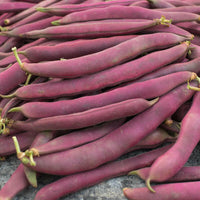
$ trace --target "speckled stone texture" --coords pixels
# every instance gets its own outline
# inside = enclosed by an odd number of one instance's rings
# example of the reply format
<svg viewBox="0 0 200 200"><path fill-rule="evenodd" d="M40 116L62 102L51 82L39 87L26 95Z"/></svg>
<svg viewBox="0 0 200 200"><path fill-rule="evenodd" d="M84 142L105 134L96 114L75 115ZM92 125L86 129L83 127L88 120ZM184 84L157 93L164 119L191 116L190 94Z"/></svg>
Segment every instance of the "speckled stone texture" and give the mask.
<svg viewBox="0 0 200 200"><path fill-rule="evenodd" d="M90 187L86 189L83 189L75 193L62 198L60 199L63 200L126 200L126 199L123 194L122 189L125 187L141 187L145 186L144 181L135 176L123 176L115 178L100 183L94 186ZM38 178L38 188L29 187L14 198L14 200L33 200L36 193L40 188L46 184L50 183L53 181L58 179L59 177L44 174ZM7 158L6 161L1 161L0 174L0 181L1 187L3 186L17 167L18 166L20 162L17 160L15 155L14 155ZM189 160L186 164L187 165L200 165L200 143L195 149ZM132 153L132 155L138 154L142 152L143 151L139 151Z"/></svg>

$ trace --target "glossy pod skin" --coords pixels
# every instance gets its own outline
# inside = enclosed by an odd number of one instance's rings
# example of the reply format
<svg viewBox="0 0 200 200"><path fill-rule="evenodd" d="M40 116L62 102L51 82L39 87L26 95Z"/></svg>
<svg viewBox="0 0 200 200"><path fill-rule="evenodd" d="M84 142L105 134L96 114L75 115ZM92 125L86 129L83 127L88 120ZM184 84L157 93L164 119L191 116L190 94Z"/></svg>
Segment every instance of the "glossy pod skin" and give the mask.
<svg viewBox="0 0 200 200"><path fill-rule="evenodd" d="M79 172L84 171L95 168L105 163L113 160L119 157L125 153L142 139L149 134L159 126L165 119L173 114L178 108L182 104L189 99L190 99L194 92L193 90L188 90L185 84L183 84L160 98L158 102L153 106L145 111L139 114L118 128L102 138L95 141L79 147L69 150L51 154L46 155L39 157L35 157L35 161L36 165L32 166L28 164L26 164L34 170L44 173L62 175L66 175ZM142 126L140 125L147 121L148 121L148 126ZM191 84L197 85L196 82ZM59 161L59 167L57 164Z"/></svg>
<svg viewBox="0 0 200 200"><path fill-rule="evenodd" d="M110 121L131 116L133 116L145 110L155 104L158 100L159 99L156 99L149 101L139 98L135 98L137 99L131 99L117 103L108 105L106 106L92 109L82 112L65 115L56 116L44 118L42 118L30 121L15 121L12 126L14 128L21 130L35 130L39 131L46 130L66 130L77 129L95 125L103 122Z"/></svg>
<svg viewBox="0 0 200 200"><path fill-rule="evenodd" d="M34 200L55 200L74 192L78 191L82 189L96 184L109 179L127 174L127 173L130 169L132 170L140 168L143 166L149 166L158 156L163 154L170 146L170 145L160 148L135 156L118 161L114 161L89 171L67 176L60 179L59 180L45 186L37 192L36 196L35 196ZM54 188L54 190L51 189Z"/></svg>
<svg viewBox="0 0 200 200"><path fill-rule="evenodd" d="M172 20L172 23L184 22L193 21L198 21L200 20L200 16L197 14L185 12L171 12L159 11L151 9L149 9L137 6L123 6L118 5L114 6L110 6L106 8L97 8L84 11L76 12L67 15L59 20L55 22L53 22L53 24L58 25L88 21L89 21L108 19L152 19L160 18L162 16L163 16L167 19Z"/></svg>
<svg viewBox="0 0 200 200"><path fill-rule="evenodd" d="M148 187L151 191L155 191L151 188L150 184L151 179L152 180L160 182L167 180L173 176L182 168L189 158L192 152L199 141L200 139L198 132L199 134L199 124L198 122L200 110L199 109L200 97L200 93L198 92L197 92L194 97L191 107L183 119L181 123L181 127L179 135L176 142L170 150L169 150L155 161L151 167L148 177L146 181Z"/></svg>
<svg viewBox="0 0 200 200"><path fill-rule="evenodd" d="M19 107L14 108L9 111L18 111L23 113L26 117L31 118L39 118L60 115L66 115L71 113L75 113L85 111L90 109L104 106L115 103L124 101L130 99L139 98L150 99L158 97L166 93L179 85L184 83L192 79L196 79L196 74L190 72L185 71L181 72L174 73L147 81L130 84L105 92L99 94L93 95L84 96L82 97L69 100L63 100L52 102L29 102L24 104ZM31 98L38 98L34 93L33 95L33 90L26 90L22 89L31 87L25 86L18 89L17 91L10 95L6 95L6 97L12 97L16 96L18 98L22 99L26 99ZM29 96L24 92L28 91ZM51 97L55 97L55 92ZM32 91L31 95L30 91Z"/></svg>
<svg viewBox="0 0 200 200"><path fill-rule="evenodd" d="M40 76L52 77L57 78L73 78L94 73L100 71L104 70L127 61L136 57L144 53L149 52L153 50L157 50L166 48L174 45L186 40L186 38L170 33L156 33L152 34L142 35L137 37L121 43L115 46L96 53L80 57L67 60L59 61L53 61L30 64L32 63L22 63L21 68L25 71L32 74Z"/></svg>

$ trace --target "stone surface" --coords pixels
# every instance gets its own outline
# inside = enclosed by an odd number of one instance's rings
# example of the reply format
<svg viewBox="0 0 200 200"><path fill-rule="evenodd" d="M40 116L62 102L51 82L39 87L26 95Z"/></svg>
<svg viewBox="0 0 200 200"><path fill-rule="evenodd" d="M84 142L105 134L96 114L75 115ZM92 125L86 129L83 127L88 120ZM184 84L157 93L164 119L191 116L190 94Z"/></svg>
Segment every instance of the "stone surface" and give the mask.
<svg viewBox="0 0 200 200"><path fill-rule="evenodd" d="M94 186L90 187L86 189L83 189L75 193L62 198L60 199L63 200L126 200L126 199L123 194L122 189L125 187L141 187L145 186L143 181L137 177L135 176L122 176L120 177L114 178L100 183ZM33 200L36 193L40 188L46 184L50 183L54 180L56 180L59 178L54 176L48 175L42 175L42 176L38 178L38 188L29 187L14 198L14 200ZM0 179L0 186L2 187L6 182L17 167L18 166L20 162L17 160L15 155L14 155L7 158L6 161L1 161ZM200 150L200 145L198 145L195 149L189 160L186 165L200 165L200 158L199 154ZM141 153L142 152L138 152L134 154Z"/></svg>

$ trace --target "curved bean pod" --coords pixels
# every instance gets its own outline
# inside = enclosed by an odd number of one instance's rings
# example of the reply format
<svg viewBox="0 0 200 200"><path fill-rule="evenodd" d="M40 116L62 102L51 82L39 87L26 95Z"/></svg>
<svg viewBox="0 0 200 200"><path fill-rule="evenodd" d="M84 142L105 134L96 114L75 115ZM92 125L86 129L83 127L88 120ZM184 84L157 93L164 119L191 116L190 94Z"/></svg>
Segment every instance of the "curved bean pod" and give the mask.
<svg viewBox="0 0 200 200"><path fill-rule="evenodd" d="M117 103L108 105L103 107L96 108L85 111L84 112L74 113L70 115L62 115L44 118L33 120L29 122L30 121L15 121L12 125L12 127L17 129L24 130L35 130L39 131L46 130L64 130L77 129L95 125L103 122L110 121L126 117L135 115L145 110L155 104L158 100L159 99L155 99L151 101L144 100L146 99L136 98L138 99L131 99Z"/></svg>
<svg viewBox="0 0 200 200"><path fill-rule="evenodd" d="M65 175L79 172L95 168L109 161L116 159L122 155L135 145L142 139L149 134L159 126L165 119L173 114L178 108L182 104L190 98L195 92L191 90L188 90L185 84L178 87L167 94L161 97L157 103L153 106L145 111L139 114L118 128L102 138L94 142L69 150L51 154L35 158L36 166L27 165L34 170L41 172L50 174ZM147 124L148 125L144 126L144 122L148 122ZM197 85L196 83L193 84Z"/></svg>
<svg viewBox="0 0 200 200"><path fill-rule="evenodd" d="M142 54L143 53L148 52L154 50L163 49L169 47L178 43L186 40L186 38L170 33L156 33L152 34L142 35L137 37L121 43L115 46L96 53L80 57L62 61L53 61L30 64L32 63L22 63L21 68L25 71L32 74L40 76L44 76L58 78L73 78L93 73L104 70L134 58Z"/></svg>
<svg viewBox="0 0 200 200"><path fill-rule="evenodd" d="M124 175L126 175L129 170L137 169L142 167L143 166L147 166L151 164L158 156L163 154L170 146L171 145L160 148L135 156L125 159L118 161L111 162L109 163L92 170L64 177L52 183L45 186L37 192L36 196L35 196L34 200L55 200L62 197L74 192L79 191L79 190L96 184L101 182L105 180ZM51 189L54 188L54 190Z"/></svg>
<svg viewBox="0 0 200 200"><path fill-rule="evenodd" d="M200 19L200 16L197 14L186 12L168 12L149 9L137 6L123 6L117 5L115 6L111 6L104 8L96 8L78 12L76 12L69 14L53 23L55 25L61 25L65 24L81 22L86 21L91 21L107 19L152 19L150 20L154 19L159 18L164 15L167 19L171 19L173 24L174 23L183 22L193 21L197 21L197 23Z"/></svg>
<svg viewBox="0 0 200 200"><path fill-rule="evenodd" d="M138 188L124 188L123 191L127 199L132 200L147 200L145 199L152 200L187 200L189 199L194 200L199 199L199 186L200 182L199 181L196 181L192 182L188 182L176 183L164 184L155 186L156 193L149 192L149 191L146 187Z"/></svg>
<svg viewBox="0 0 200 200"><path fill-rule="evenodd" d="M45 61L58 60L61 58L69 59L82 56L104 50L104 49L109 48L127 40L134 38L137 35L125 35L123 36L116 36L105 38L101 38L86 40L79 40L63 42L63 43L53 46L42 46L44 45L39 46L35 46L28 48L23 51L18 51L19 54L23 54L26 58L27 57L30 62L38 62Z"/></svg>
<svg viewBox="0 0 200 200"><path fill-rule="evenodd" d="M197 119L198 121L200 112L199 108L200 98L200 93L198 92L197 92L194 97L193 103L192 103L191 107L183 119L181 123L181 127L179 135L176 142L173 146L173 147L155 161L151 167L146 183L148 187L152 192L156 192L151 188L150 183L151 180L157 181L159 182L164 181L170 178L176 174L183 166L187 161L192 152L199 141L200 140L199 131L199 126L200 124L196 121Z"/></svg>

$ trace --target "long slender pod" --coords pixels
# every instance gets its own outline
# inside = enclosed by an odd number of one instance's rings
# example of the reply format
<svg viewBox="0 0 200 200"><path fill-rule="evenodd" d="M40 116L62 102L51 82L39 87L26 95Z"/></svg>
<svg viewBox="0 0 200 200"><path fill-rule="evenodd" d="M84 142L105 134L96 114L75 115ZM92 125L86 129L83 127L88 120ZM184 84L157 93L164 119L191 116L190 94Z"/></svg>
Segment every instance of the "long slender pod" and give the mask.
<svg viewBox="0 0 200 200"><path fill-rule="evenodd" d="M30 64L32 63L21 63L20 65L23 70L29 73L40 76L44 76L58 78L73 78L94 73L100 71L110 68L116 65L120 64L136 57L144 53L154 50L163 49L174 45L182 41L186 41L186 38L170 33L155 33L153 34L142 35L137 37L121 43L115 46L96 53L80 57L67 60L55 61L50 61L38 63Z"/></svg>
<svg viewBox="0 0 200 200"><path fill-rule="evenodd" d="M52 4L58 0L43 0L45 1L41 1L38 5L37 3L34 7L33 5L32 7L21 12L16 15L13 15L15 16L9 18L4 21L6 25L15 23L16 22L23 19L24 18L25 18L29 15L34 14L32 13L36 12L35 8L39 6L47 6Z"/></svg>
<svg viewBox="0 0 200 200"><path fill-rule="evenodd" d="M33 154L33 156L44 155L46 154L58 152L74 148L79 146L96 140L106 135L110 132L121 126L124 123L125 119L119 119L121 120L117 120L101 124L97 126L87 128L75 131L72 132L55 138L47 143L43 145L39 145L34 147L34 148L27 149L25 153L28 155Z"/></svg>
<svg viewBox="0 0 200 200"><path fill-rule="evenodd" d="M145 81L156 78L167 75L167 74L174 73L182 71L189 71L194 72L198 74L200 72L200 68L199 66L200 62L200 58L196 58L196 59L183 63L176 63L166 66L155 71L151 73L147 74L142 77L137 79L136 82L140 82Z"/></svg>
<svg viewBox="0 0 200 200"><path fill-rule="evenodd" d="M88 21L100 20L107 19L152 19L159 18L164 15L167 19L171 19L173 24L174 23L183 22L194 21L198 21L200 20L200 16L198 14L186 12L168 12L149 9L137 6L123 6L118 5L114 6L110 6L105 8L96 8L78 12L75 12L67 15L59 20L55 22L53 22L53 24L58 25Z"/></svg>
<svg viewBox="0 0 200 200"><path fill-rule="evenodd" d="M94 142L69 150L51 154L46 155L39 157L35 157L35 166L28 165L34 170L41 172L50 174L65 175L79 172L95 168L105 163L115 159L122 155L135 145L142 139L149 134L159 126L165 119L173 114L178 108L182 104L189 99L190 99L194 92L193 90L188 90L185 83L160 98L158 102L153 106L145 111L139 114L118 128L102 138ZM59 161L59 167L57 164ZM77 164L81 162L81 165ZM196 81L194 84L197 85Z"/></svg>
<svg viewBox="0 0 200 200"><path fill-rule="evenodd" d="M160 51L156 51L147 55L131 61L97 73L85 76L79 78L73 79L62 80L58 82L48 82L40 84L34 85L30 85L26 87L21 88L14 94L20 98L28 98L28 93L31 93L31 96L37 98L44 98L51 97L51 91L54 91L54 96L58 96L64 94L62 95L69 96L79 94L84 94L93 91L98 91L98 90L112 86L119 85L119 84L137 79L143 75L160 68L186 56L189 47L187 42L165 50ZM22 91L26 95L25 97L19 95Z"/></svg>
<svg viewBox="0 0 200 200"><path fill-rule="evenodd" d="M164 181L170 178L176 174L183 166L186 163L195 147L199 141L200 140L199 135L199 123L195 120L198 120L200 111L199 109L200 97L200 93L198 92L194 95L194 99L191 107L183 119L181 123L181 127L179 135L176 142L170 150L169 150L155 161L151 167L149 174L149 175L146 181L148 187L151 191L155 190L151 188L150 183L151 180L155 180L159 182Z"/></svg>
<svg viewBox="0 0 200 200"><path fill-rule="evenodd" d="M63 16L68 14L72 12L75 12L89 9L96 8L103 8L114 5L120 5L127 6L133 3L133 2L137 2L139 0L111 0L113 1L108 1L96 3L90 4L85 4L67 5L58 5L43 7L39 7L39 6L35 9L41 12L43 12L55 15Z"/></svg>
<svg viewBox="0 0 200 200"><path fill-rule="evenodd" d="M20 37L25 38L33 38L31 39L43 37L45 38L62 39L75 39L80 38L78 39L89 38L106 37L110 36L121 35L134 34L139 32L150 27L152 27L162 23L163 25L167 25L168 26L171 21L166 19L164 18L166 17L161 16L161 18L158 18L150 20L135 20L133 21L129 19L127 20L123 19L105 20L93 21L89 21L82 23L75 23L68 25L56 26L52 26L48 28L42 30L38 30L27 32L20 34ZM119 25L120 22L120 27Z"/></svg>
<svg viewBox="0 0 200 200"><path fill-rule="evenodd" d="M117 103L108 105L106 106L92 109L82 112L78 113L74 113L70 115L63 115L44 118L42 118L30 121L15 121L12 125L12 127L17 129L24 130L35 130L39 131L46 130L66 130L82 128L99 124L103 122L110 121L131 116L133 116L145 110L156 103L159 99L155 99L151 101L148 101L144 99L136 98L138 99L131 99Z"/></svg>
<svg viewBox="0 0 200 200"><path fill-rule="evenodd" d="M43 19L39 20L35 22L30 23L22 25L12 29L13 30L9 30L9 29L2 32L0 34L3 35L11 37L19 37L19 34L30 31L43 29L48 27L51 26L51 21L55 19L59 19L59 17L55 16L51 17L50 17ZM14 44L12 47L15 46Z"/></svg>
<svg viewBox="0 0 200 200"><path fill-rule="evenodd" d="M24 104L20 107L13 108L12 112L13 111L20 111L26 116L30 118L39 118L58 115L66 115L71 113L75 113L85 111L94 108L100 107L130 99L139 98L151 99L162 95L168 92L179 85L184 83L192 79L196 79L196 74L190 72L184 71L180 72L171 74L165 76L150 80L139 83L134 83L105 92L99 94L93 95L84 96L82 97L69 100L63 100L52 102L29 102ZM15 95L4 95L4 97L11 97L17 96L19 99L22 88L21 87ZM33 98L37 97L34 94L32 97ZM22 86L25 87L27 88L29 86ZM27 99L27 95L26 98L23 99Z"/></svg>
<svg viewBox="0 0 200 200"><path fill-rule="evenodd" d="M45 186L37 192L36 196L35 196L34 200L55 200L74 192L79 191L79 190L96 184L109 179L127 174L127 173L131 168L131 170L140 168L143 166L149 166L156 158L164 153L170 146L171 145L160 148L128 158L118 161L111 162L109 163L92 170L90 170L86 172L79 173L61 178L61 179ZM54 190L51 189L54 188Z"/></svg>
<svg viewBox="0 0 200 200"><path fill-rule="evenodd" d="M43 46L45 45L37 46L37 45L26 49L23 51L18 51L19 54L23 54L26 58L27 57L30 62L38 62L45 61L58 60L61 58L69 59L86 55L93 53L95 53L119 44L120 43L138 36L136 35L123 35L121 36L116 36L104 38L87 39L83 40L78 40L63 42L54 46Z"/></svg>

